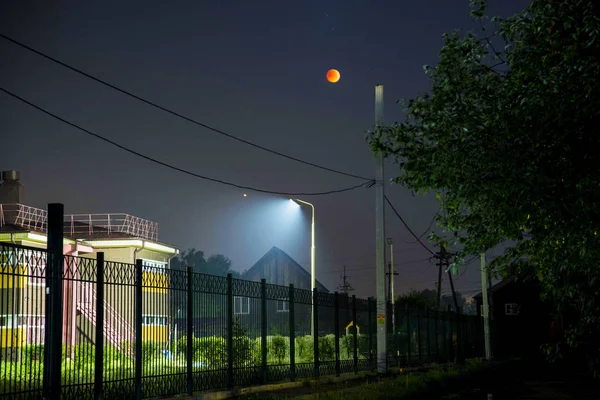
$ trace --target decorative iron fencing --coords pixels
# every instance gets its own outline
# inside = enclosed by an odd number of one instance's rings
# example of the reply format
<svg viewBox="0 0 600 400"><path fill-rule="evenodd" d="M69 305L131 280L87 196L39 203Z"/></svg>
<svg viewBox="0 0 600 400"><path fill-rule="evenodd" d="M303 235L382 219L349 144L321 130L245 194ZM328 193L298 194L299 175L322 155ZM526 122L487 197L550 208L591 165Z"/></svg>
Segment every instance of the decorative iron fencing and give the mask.
<svg viewBox="0 0 600 400"><path fill-rule="evenodd" d="M324 375L336 375L374 369L376 344L375 301L337 293L331 294L270 284L202 274L144 266L140 259L135 265L105 261L103 253L97 253L95 258L65 256L55 262L48 251L0 243L0 397L15 399L57 398L57 392L65 399L138 399L301 379ZM482 334L479 319L446 312L408 310L396 315L396 331L389 339L390 366L449 361L467 356L480 356Z"/></svg>

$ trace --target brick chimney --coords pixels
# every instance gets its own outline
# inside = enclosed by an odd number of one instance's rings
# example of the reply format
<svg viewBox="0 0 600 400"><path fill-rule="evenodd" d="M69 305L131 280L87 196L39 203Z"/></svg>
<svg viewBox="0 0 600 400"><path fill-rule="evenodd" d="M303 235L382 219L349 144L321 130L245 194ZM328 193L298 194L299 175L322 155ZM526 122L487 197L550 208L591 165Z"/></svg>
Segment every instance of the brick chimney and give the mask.
<svg viewBox="0 0 600 400"><path fill-rule="evenodd" d="M1 175L2 179L2 183L0 185L0 202L3 206L3 223L8 224L14 223L17 215L18 208L9 206L11 204L23 204L24 200L24 192L23 187L20 182L20 175L19 171L10 170L6 171L3 171Z"/></svg>

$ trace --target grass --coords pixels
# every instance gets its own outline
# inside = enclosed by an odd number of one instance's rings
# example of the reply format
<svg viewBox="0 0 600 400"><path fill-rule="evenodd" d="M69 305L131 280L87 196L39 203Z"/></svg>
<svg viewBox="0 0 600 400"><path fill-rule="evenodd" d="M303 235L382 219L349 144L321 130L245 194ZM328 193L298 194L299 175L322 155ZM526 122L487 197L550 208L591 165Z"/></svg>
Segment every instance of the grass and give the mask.
<svg viewBox="0 0 600 400"><path fill-rule="evenodd" d="M303 399L317 398L326 400L351 399L355 400L384 399L396 399L413 400L437 398L452 400L460 398L458 391L465 382L483 370L484 365L481 359L466 360L464 365L452 367L438 367L426 372L404 372L393 378L381 378L356 380L343 382L337 382L333 380L311 381L304 382L301 388L287 390L283 392L268 394L263 393L246 396L243 399L259 399L274 400L294 398Z"/></svg>

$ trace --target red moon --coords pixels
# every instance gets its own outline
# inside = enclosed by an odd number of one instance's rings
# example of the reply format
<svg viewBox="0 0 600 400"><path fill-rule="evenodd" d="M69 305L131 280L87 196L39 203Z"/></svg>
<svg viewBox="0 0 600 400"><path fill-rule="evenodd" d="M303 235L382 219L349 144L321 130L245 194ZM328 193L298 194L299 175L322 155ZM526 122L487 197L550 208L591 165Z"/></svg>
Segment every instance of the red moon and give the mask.
<svg viewBox="0 0 600 400"><path fill-rule="evenodd" d="M335 69L331 69L327 72L326 77L326 79L331 83L335 83L339 81L341 76L340 75L339 71Z"/></svg>

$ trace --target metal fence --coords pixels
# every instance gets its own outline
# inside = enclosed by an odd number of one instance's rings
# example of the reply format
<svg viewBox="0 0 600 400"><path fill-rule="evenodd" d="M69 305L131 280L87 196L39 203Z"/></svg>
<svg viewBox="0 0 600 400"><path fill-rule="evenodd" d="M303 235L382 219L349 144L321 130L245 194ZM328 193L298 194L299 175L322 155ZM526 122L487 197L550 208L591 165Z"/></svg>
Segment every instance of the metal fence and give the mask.
<svg viewBox="0 0 600 400"><path fill-rule="evenodd" d="M145 266L139 259L136 265L105 261L102 252L92 258L65 256L55 260L47 251L9 244L0 244L0 398L36 399L60 393L63 399L122 398L145 398L245 386L326 375L336 375L374 369L376 342L375 301L337 293L331 294L232 278ZM455 313L408 310L403 314L396 312L395 333L390 336L390 366L449 361L466 356L481 356L481 325L478 318L461 316Z"/></svg>

